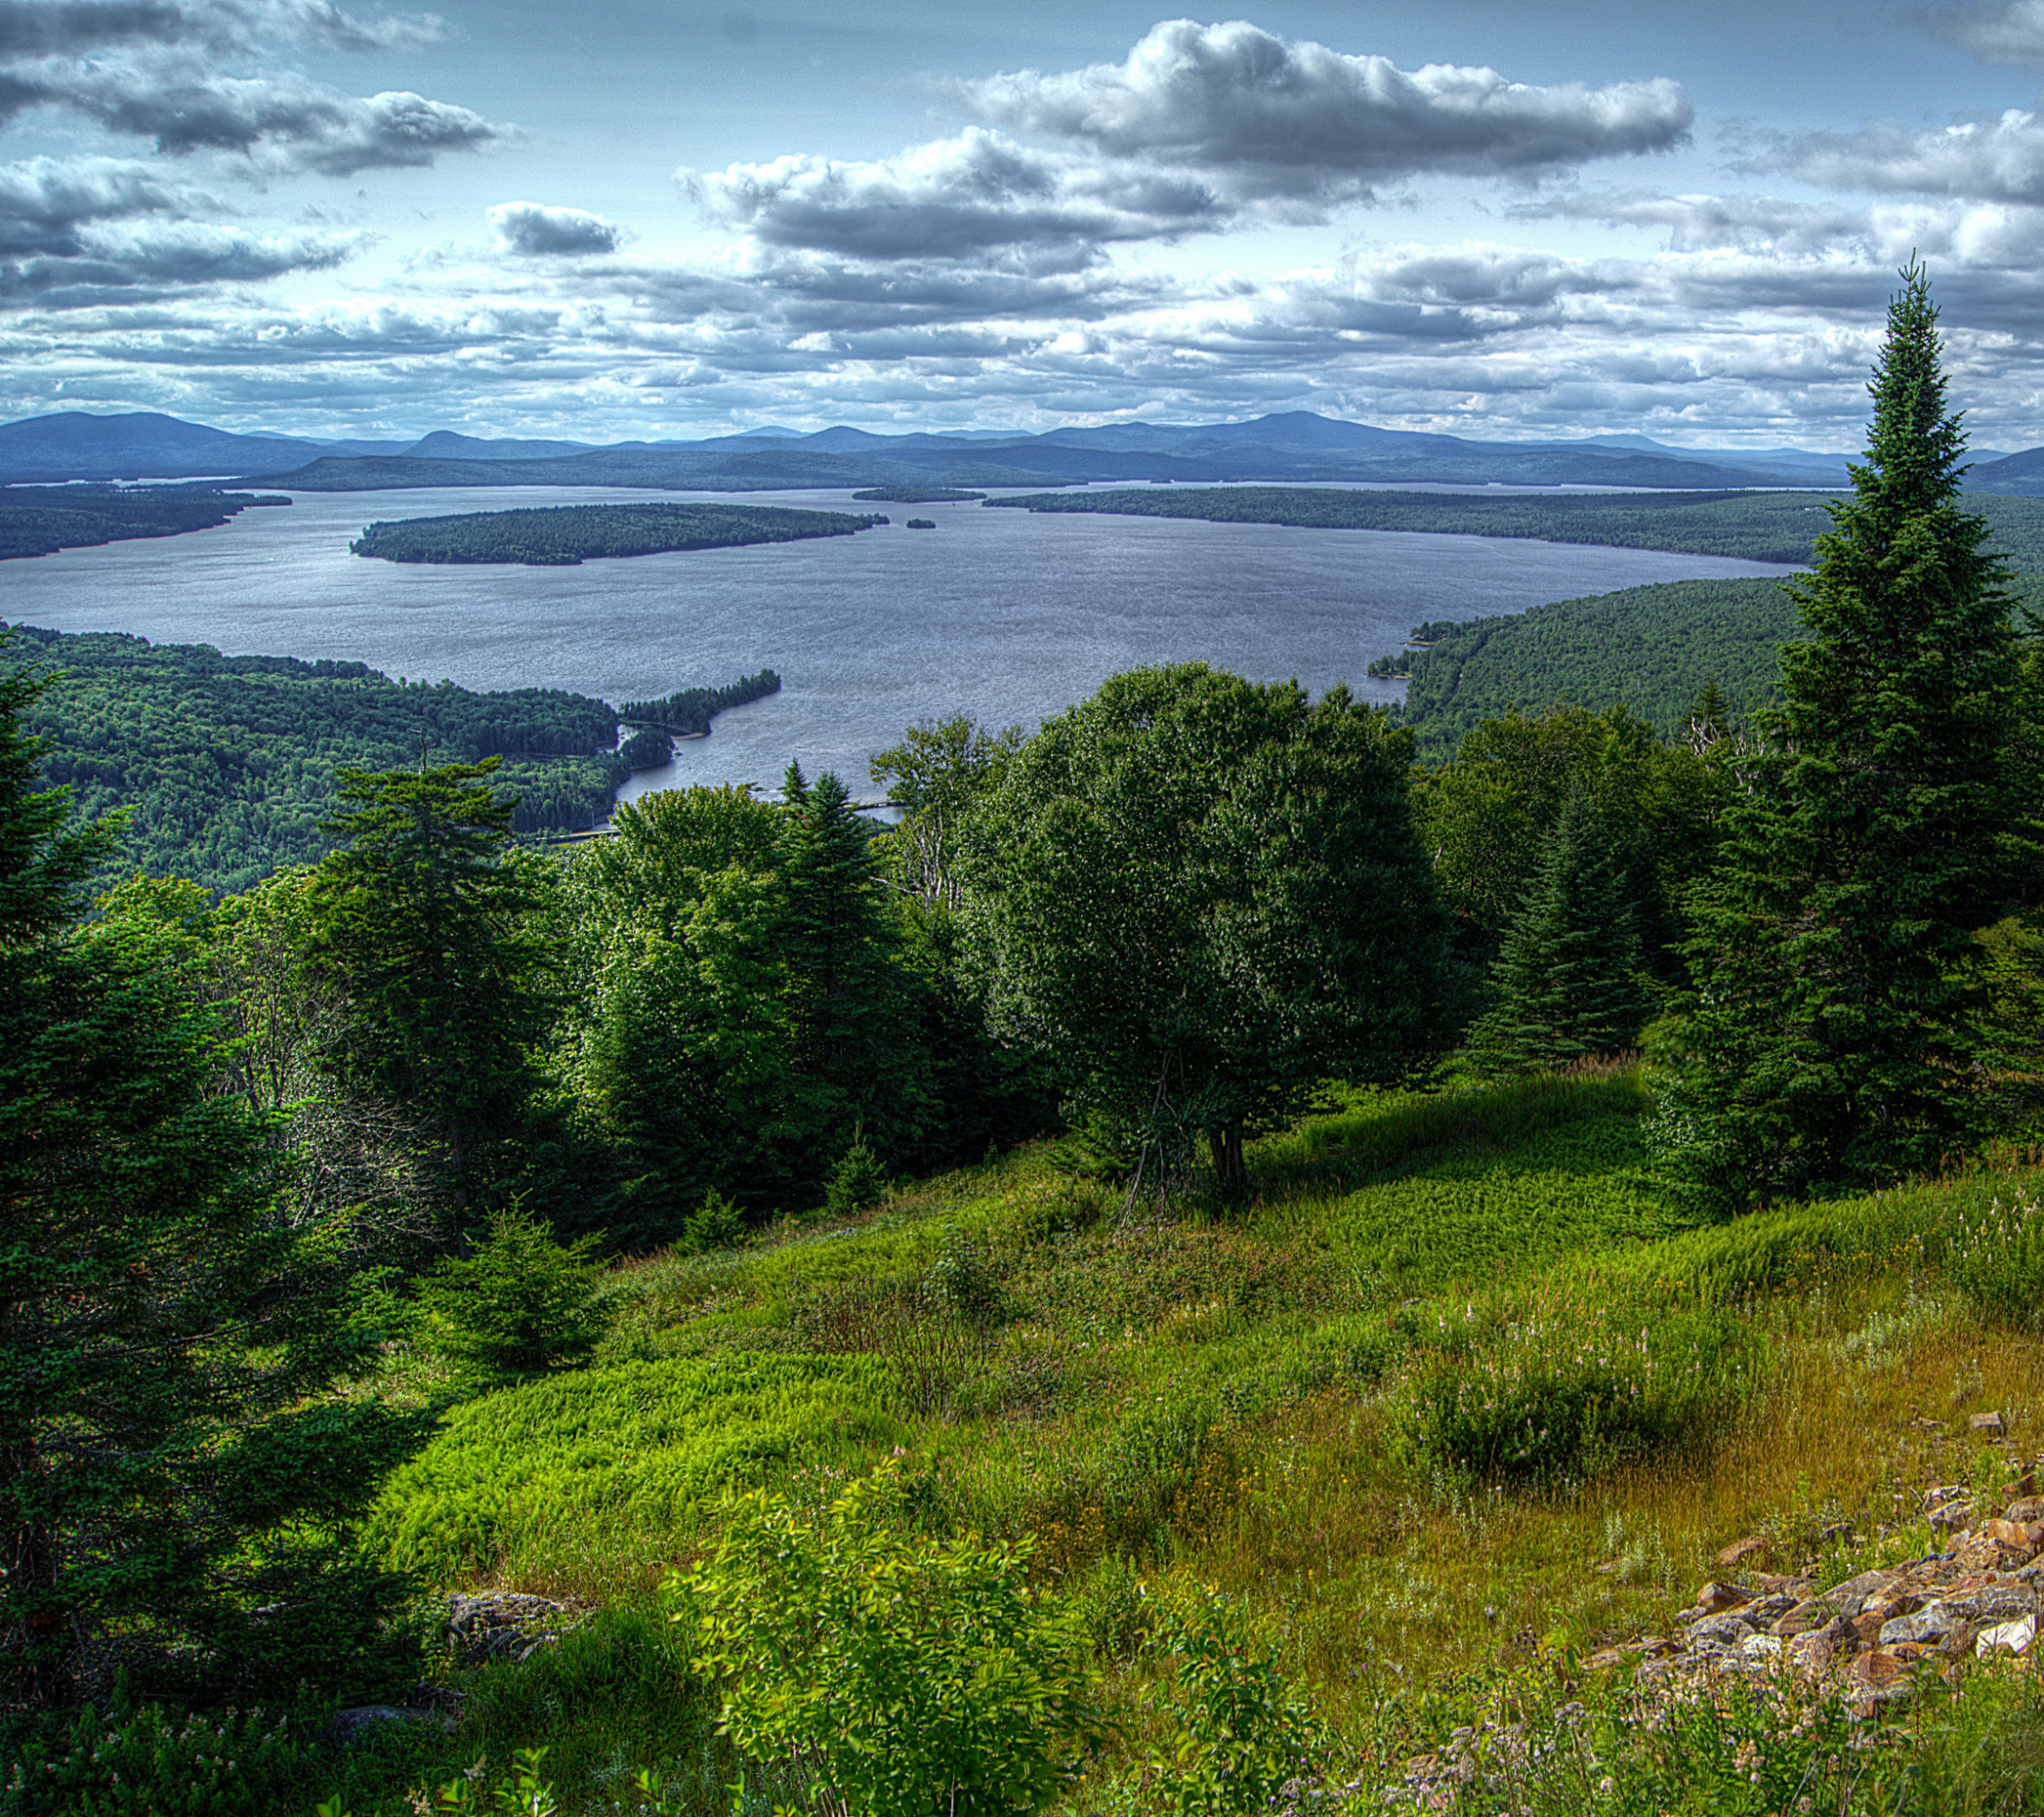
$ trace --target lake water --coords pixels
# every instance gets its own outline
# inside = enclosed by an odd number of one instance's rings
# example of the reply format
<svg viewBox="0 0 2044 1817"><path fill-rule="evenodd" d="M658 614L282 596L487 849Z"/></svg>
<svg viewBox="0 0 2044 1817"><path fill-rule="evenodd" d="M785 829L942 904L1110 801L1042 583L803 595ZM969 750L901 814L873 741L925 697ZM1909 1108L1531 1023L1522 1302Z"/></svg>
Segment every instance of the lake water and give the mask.
<svg viewBox="0 0 2044 1817"><path fill-rule="evenodd" d="M769 665L784 679L780 695L718 715L711 737L680 746L676 765L637 779L628 793L697 782L777 783L791 757L866 790L868 758L916 720L962 711L990 725L1032 724L1078 700L1123 667L1197 658L1261 680L1295 678L1317 693L1342 679L1366 699L1395 699L1400 684L1368 681L1366 664L1399 647L1415 623L1518 611L1545 602L1678 578L1782 574L1788 569L1721 558L1507 539L988 509L976 504L855 505L844 490L730 495L534 487L300 495L290 508L253 508L216 530L0 563L0 617L62 630L117 630L238 652L360 660L387 674L485 689L551 685L618 701L719 683ZM350 556L346 544L368 521L524 506L693 499L886 512L894 522L850 538L590 562L573 568L405 566ZM934 531L906 530L907 516L935 519Z"/></svg>

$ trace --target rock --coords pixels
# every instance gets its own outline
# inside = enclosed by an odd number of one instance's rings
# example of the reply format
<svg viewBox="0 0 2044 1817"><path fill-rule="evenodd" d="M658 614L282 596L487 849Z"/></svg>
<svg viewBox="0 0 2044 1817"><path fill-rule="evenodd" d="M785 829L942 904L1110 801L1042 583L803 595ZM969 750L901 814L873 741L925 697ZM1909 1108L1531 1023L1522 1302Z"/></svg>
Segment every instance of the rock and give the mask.
<svg viewBox="0 0 2044 1817"><path fill-rule="evenodd" d="M1953 1589L1938 1599L1936 1606L1950 1611L1957 1618L1982 1626L1990 1626L2037 1613L2039 1598L2035 1589L2018 1581L1995 1581Z"/></svg>
<svg viewBox="0 0 2044 1817"><path fill-rule="evenodd" d="M1714 1644L1727 1647L1737 1646L1754 1632L1754 1628L1736 1614L1718 1614L1699 1622L1691 1630L1689 1639L1692 1649L1700 1644Z"/></svg>
<svg viewBox="0 0 2044 1817"><path fill-rule="evenodd" d="M1784 1641L1775 1635L1755 1632L1749 1634L1739 1645L1739 1651L1743 1656L1753 1659L1767 1659L1779 1654L1783 1650Z"/></svg>
<svg viewBox="0 0 2044 1817"><path fill-rule="evenodd" d="M1999 1498L2005 1510L2010 1503L2022 1498L2033 1498L2036 1496L2036 1485L2035 1470L2026 1472L2015 1481L2002 1486Z"/></svg>
<svg viewBox="0 0 2044 1817"><path fill-rule="evenodd" d="M1816 1631L1827 1625L1832 1618L1832 1612L1814 1600L1799 1604L1781 1615L1771 1624L1769 1632L1786 1639Z"/></svg>
<svg viewBox="0 0 2044 1817"><path fill-rule="evenodd" d="M1739 1612L1742 1619L1756 1627L1766 1627L1799 1606L1799 1599L1794 1596L1775 1594L1763 1596L1741 1608Z"/></svg>
<svg viewBox="0 0 2044 1817"><path fill-rule="evenodd" d="M1855 1658L1850 1670L1850 1680L1856 1702L1863 1709L1877 1707L1905 1701L1912 1692L1902 1663L1891 1652L1873 1650Z"/></svg>
<svg viewBox="0 0 2044 1817"><path fill-rule="evenodd" d="M1715 1557L1716 1565L1725 1568L1734 1568L1748 1560L1770 1550L1772 1544L1764 1536L1751 1536L1723 1548Z"/></svg>
<svg viewBox="0 0 2044 1817"><path fill-rule="evenodd" d="M1871 1598L1886 1595L1896 1581L1899 1574L1886 1570L1872 1570L1859 1575L1836 1586L1823 1598L1846 1617L1857 1616Z"/></svg>
<svg viewBox="0 0 2044 1817"><path fill-rule="evenodd" d="M473 1665L501 1660L520 1661L555 1639L568 1621L566 1606L549 1598L519 1593L450 1594L447 1632L465 1663Z"/></svg>
<svg viewBox="0 0 2044 1817"><path fill-rule="evenodd" d="M405 1706L367 1705L343 1709L335 1713L323 1727L320 1736L321 1742L328 1747L344 1748L351 1745L364 1735L395 1722L442 1722L433 1710Z"/></svg>
<svg viewBox="0 0 2044 1817"><path fill-rule="evenodd" d="M1970 1415L1968 1421L1969 1430L1978 1435L1999 1438L2006 1437L2007 1427L2004 1416L1998 1411Z"/></svg>
<svg viewBox="0 0 2044 1817"><path fill-rule="evenodd" d="M2005 1651L2018 1658L2026 1656L2034 1646L2037 1629L2037 1616L2034 1613L2018 1621L2010 1621L1984 1630L1976 1637L1975 1655L1983 1660L1993 1658L1998 1652Z"/></svg>
<svg viewBox="0 0 2044 1817"><path fill-rule="evenodd" d="M1912 1642L1929 1646L1937 1645L1949 1638L1964 1618L1942 1604L1933 1604L1916 1613L1897 1616L1883 1623L1877 1634L1881 1648L1891 1648L1897 1643Z"/></svg>
<svg viewBox="0 0 2044 1817"><path fill-rule="evenodd" d="M2044 1522L2013 1521L2003 1518L1994 1518L1984 1522L1982 1533L2003 1550L2020 1555L2020 1561L2026 1561L2044 1548Z"/></svg>
<svg viewBox="0 0 2044 1817"><path fill-rule="evenodd" d="M1929 1516L1929 1524L1933 1528L1948 1532L1963 1528L1970 1525L1974 1512L1974 1504L1967 1500L1959 1500L1947 1503L1933 1509Z"/></svg>
<svg viewBox="0 0 2044 1817"><path fill-rule="evenodd" d="M2044 1521L2044 1499L2033 1494L2017 1497L2004 1507L2002 1513L2004 1518L2015 1522L2029 1523Z"/></svg>
<svg viewBox="0 0 2044 1817"><path fill-rule="evenodd" d="M1741 1606L1750 1600L1744 1593L1730 1585L1713 1580L1705 1582L1699 1590L1695 1606L1705 1614L1714 1614Z"/></svg>

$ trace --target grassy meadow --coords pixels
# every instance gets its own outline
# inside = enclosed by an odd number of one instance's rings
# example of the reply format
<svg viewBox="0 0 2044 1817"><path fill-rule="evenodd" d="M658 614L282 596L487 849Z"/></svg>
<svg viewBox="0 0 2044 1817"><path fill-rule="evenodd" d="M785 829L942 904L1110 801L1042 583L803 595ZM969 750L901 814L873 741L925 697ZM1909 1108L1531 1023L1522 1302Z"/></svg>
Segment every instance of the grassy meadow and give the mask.
<svg viewBox="0 0 2044 1817"><path fill-rule="evenodd" d="M900 1478L899 1516L921 1531L1027 1542L1033 1582L1077 1618L1115 1733L1059 1808L1078 1813L1182 1808L1155 1760L1173 1721L1151 1632L1217 1591L1243 1656L1265 1661L1322 1724L1321 1771L1369 1808L1407 1761L1487 1719L1605 1725L1604 1758L1632 1761L1573 1792L1534 1775L1514 1795L1525 1810L1675 1808L1655 1773L1696 1786L1697 1809L1802 1808L1730 1760L1805 1761L1804 1784L1845 1788L1821 1809L2044 1810L2044 1708L2034 1675L1982 1672L1920 1698L1877 1750L1845 1717L1715 1709L1642 1726L1625 1668L1590 1672L1596 1649L1667 1629L1731 1541L1766 1539L1751 1568L1815 1569L1822 1583L1935 1549L1917 1497L1926 1482L1989 1481L2044 1448L2044 1155L2010 1149L1940 1180L1700 1223L1649 1165L1639 1072L1615 1065L1482 1090L1358 1093L1253 1150L1251 1203L1228 1208L1190 1192L1129 1211L1072 1145L1043 1144L898 1190L855 1223L790 1219L738 1247L624 1261L606 1278L610 1325L590 1367L453 1402L431 1443L386 1483L365 1543L435 1588L537 1592L591 1613L533 1660L453 1674L467 1714L452 1737L414 1728L350 1752L332 1782L356 1816L407 1810L402 1791L474 1760L539 1746L562 1812L638 1808L631 1773L658 1766L671 1810L728 1809L734 1771L659 1596L663 1577L712 1547L734 1489L763 1487L811 1511L883 1464ZM383 1390L430 1401L460 1393L432 1365L396 1351ZM1970 1440L1967 1415L2005 1413L2007 1451Z"/></svg>

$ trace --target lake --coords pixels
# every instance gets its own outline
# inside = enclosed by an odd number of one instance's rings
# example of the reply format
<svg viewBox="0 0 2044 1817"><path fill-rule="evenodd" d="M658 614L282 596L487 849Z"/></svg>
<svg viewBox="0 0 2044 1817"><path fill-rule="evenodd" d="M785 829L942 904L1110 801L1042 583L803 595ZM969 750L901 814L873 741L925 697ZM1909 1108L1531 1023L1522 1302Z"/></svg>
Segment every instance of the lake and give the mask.
<svg viewBox="0 0 2044 1817"><path fill-rule="evenodd" d="M1366 699L1396 699L1401 684L1368 681L1364 671L1422 621L1478 617L1655 581L1788 573L1777 566L1695 556L1491 538L987 509L976 504L860 505L842 490L727 495L600 488L454 488L362 494L299 494L291 507L251 508L219 529L0 563L0 614L59 630L126 630L158 642L207 643L226 652L360 660L390 675L481 689L556 686L618 701L719 683L769 665L784 679L779 696L718 715L711 737L680 746L676 765L636 779L628 793L697 782L777 782L792 757L812 775L832 767L862 793L870 756L916 720L962 711L990 725L1036 724L1127 666L1198 658L1261 680L1295 678L1317 693L1344 679ZM571 568L409 566L352 556L346 545L369 521L535 505L692 500L887 512L893 523L849 538L596 561ZM934 519L936 530L906 530L907 516Z"/></svg>

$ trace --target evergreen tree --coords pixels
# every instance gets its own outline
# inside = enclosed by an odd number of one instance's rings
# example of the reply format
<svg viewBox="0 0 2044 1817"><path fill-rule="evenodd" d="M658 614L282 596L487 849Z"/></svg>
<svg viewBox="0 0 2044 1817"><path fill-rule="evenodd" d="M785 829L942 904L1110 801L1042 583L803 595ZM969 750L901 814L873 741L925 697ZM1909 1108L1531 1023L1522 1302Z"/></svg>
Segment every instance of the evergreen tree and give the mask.
<svg viewBox="0 0 2044 1817"><path fill-rule="evenodd" d="M307 979L339 997L341 1031L327 1064L343 1084L406 1107L428 1129L433 1165L454 1208L466 1207L486 1173L490 1148L509 1135L534 1079L527 1056L546 1019L545 960L535 920L543 882L530 858L507 852L514 803L480 787L499 767L495 756L478 763L384 772L344 771L340 793L350 809L328 827L343 843L314 872Z"/></svg>
<svg viewBox="0 0 2044 1817"><path fill-rule="evenodd" d="M203 926L174 890L134 891L90 931L72 926L77 879L97 858L102 835L64 827L64 791L33 788L37 747L19 724L35 684L0 680L0 1710L44 1710L105 1690L115 1665L126 1665L139 1688L197 1692L357 1683L392 1584L346 1562L345 1527L403 1440L403 1427L374 1403L337 1402L320 1391L370 1353L369 1334L350 1325L330 1234L295 1231L275 1210L276 1159L267 1125L229 1090L226 1032L203 988Z"/></svg>
<svg viewBox="0 0 2044 1817"><path fill-rule="evenodd" d="M1949 410L1929 277L1912 263L1890 309L1887 339L1875 369L1869 449L1796 596L1810 639L1784 650L1782 710L1762 719L1768 742L1731 817L1727 863L1702 893L1691 962L1699 989L1666 1108L1698 1173L1729 1197L1801 1190L1815 1180L1881 1181L1931 1167L1977 1135L1982 999L1978 932L1999 917L2003 852L2022 815L2011 759L2021 697L2020 660L1999 561L1982 552L1987 525L1960 507L1964 432Z"/></svg>
<svg viewBox="0 0 2044 1817"><path fill-rule="evenodd" d="M1646 1001L1634 976L1640 954L1634 920L1596 811L1581 785L1569 794L1545 845L1539 875L1507 934L1491 979L1497 1000L1471 1030L1469 1053L1480 1070L1492 1076L1514 1076L1557 1068L1583 1057L1613 1053L1634 1045L1646 1017Z"/></svg>

